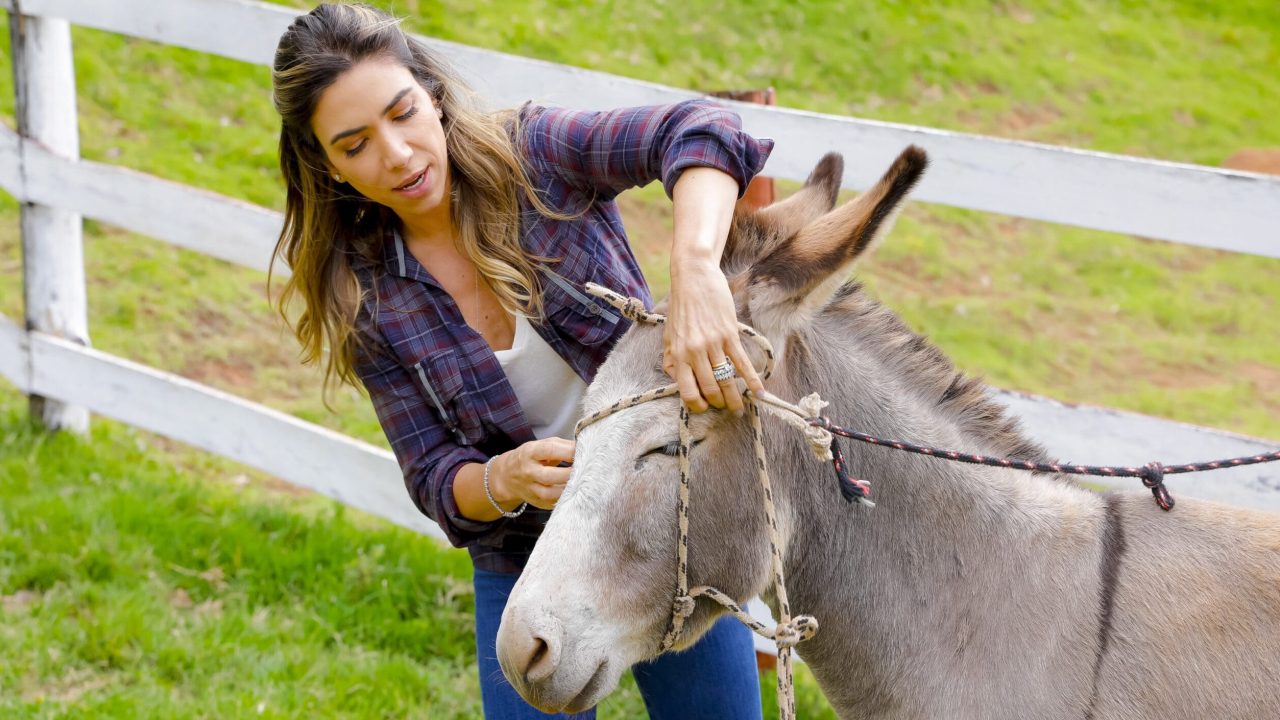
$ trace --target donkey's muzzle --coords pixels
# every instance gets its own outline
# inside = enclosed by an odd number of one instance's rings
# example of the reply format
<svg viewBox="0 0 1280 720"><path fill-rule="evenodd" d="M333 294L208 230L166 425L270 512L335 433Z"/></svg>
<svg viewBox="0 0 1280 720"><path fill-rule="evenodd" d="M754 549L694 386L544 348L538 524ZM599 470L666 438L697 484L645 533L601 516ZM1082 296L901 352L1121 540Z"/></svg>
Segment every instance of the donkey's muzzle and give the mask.
<svg viewBox="0 0 1280 720"><path fill-rule="evenodd" d="M541 617L537 623L530 622L517 607L504 614L497 638L498 659L505 674L516 688L548 679L554 674L559 664L563 643L563 632L560 624L548 616Z"/></svg>
<svg viewBox="0 0 1280 720"><path fill-rule="evenodd" d="M593 706L609 688L608 660L600 657L571 657L572 649L566 648L566 637L561 622L548 612L526 612L521 606L508 604L497 637L497 656L504 673L514 689L532 705L547 713L577 712Z"/></svg>

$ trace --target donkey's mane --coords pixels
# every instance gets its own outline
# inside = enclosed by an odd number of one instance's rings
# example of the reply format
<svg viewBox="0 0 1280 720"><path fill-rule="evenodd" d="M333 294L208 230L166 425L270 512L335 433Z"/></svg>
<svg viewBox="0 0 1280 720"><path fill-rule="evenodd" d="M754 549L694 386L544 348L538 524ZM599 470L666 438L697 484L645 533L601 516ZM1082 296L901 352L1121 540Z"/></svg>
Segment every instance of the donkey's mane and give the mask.
<svg viewBox="0 0 1280 720"><path fill-rule="evenodd" d="M911 378L909 386L954 418L962 431L984 443L986 452L1009 457L1039 462L1051 462L1048 453L1040 444L1024 436L1017 420L1008 416L1005 407L990 398L986 384L980 378L968 377L954 366L953 362L924 336L917 334L894 312L870 296L859 282L850 280L838 290L823 312L843 315L871 339L867 346L884 365Z"/></svg>

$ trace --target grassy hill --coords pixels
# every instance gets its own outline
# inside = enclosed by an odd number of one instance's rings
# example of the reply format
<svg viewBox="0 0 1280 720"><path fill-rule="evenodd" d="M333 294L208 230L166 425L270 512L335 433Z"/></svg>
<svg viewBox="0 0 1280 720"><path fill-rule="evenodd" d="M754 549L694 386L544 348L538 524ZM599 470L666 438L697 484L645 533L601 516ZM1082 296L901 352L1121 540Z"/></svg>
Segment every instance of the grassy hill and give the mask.
<svg viewBox="0 0 1280 720"><path fill-rule="evenodd" d="M468 641L470 602L466 559L419 538L219 459L98 419L90 439L48 438L26 428L21 396L4 386L0 401L0 715L18 717L384 716L473 718L478 706ZM701 90L775 86L781 105L1214 165L1244 147L1280 147L1280 9L1274 2L921 2L749 2L724 13L721 3L402 2L394 4L411 29L442 38ZM1140 411L1264 437L1280 436L1280 262L917 203L859 274L880 297L967 368L1001 386ZM330 414L320 403L317 372L297 365L295 345L266 305L264 276L90 221L85 234L92 341L101 349L206 382L378 444L385 444L366 398L344 389ZM276 208L280 207L267 69L78 28L74 31L83 154ZM670 215L661 191L652 187L623 196L627 224L656 289L663 290ZM23 315L17 203L0 193L0 313ZM603 717L633 717L639 699L629 690L602 708ZM12 74L0 67L0 114L12 126ZM803 685L809 718L823 706L811 683Z"/></svg>

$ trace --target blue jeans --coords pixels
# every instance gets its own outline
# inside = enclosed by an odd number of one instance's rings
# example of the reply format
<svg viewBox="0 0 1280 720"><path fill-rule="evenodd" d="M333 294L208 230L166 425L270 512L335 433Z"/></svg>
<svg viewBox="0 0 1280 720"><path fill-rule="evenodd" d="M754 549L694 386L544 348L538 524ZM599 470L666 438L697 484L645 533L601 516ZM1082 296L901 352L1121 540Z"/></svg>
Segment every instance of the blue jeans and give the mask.
<svg viewBox="0 0 1280 720"><path fill-rule="evenodd" d="M749 720L762 717L759 682L751 631L729 615L721 619L697 644L682 653L668 653L652 661L638 664L631 669L652 720ZM476 570L474 576L477 648L481 692L486 720L543 720L550 718L595 719L595 709L574 715L547 715L527 704L507 681L496 658L496 637L503 609L519 575Z"/></svg>

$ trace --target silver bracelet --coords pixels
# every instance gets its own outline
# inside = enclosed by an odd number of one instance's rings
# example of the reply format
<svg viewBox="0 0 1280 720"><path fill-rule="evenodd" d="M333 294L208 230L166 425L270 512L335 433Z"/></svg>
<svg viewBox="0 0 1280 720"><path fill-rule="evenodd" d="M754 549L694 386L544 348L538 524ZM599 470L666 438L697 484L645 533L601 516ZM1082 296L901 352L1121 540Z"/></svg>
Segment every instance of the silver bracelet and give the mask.
<svg viewBox="0 0 1280 720"><path fill-rule="evenodd" d="M528 502L522 502L520 506L513 511L506 511L496 501L491 492L489 476L490 468L490 464L493 458L491 458L484 464L483 475L483 486L486 497L492 505L503 517L510 518L514 518L520 516L528 507Z"/></svg>

